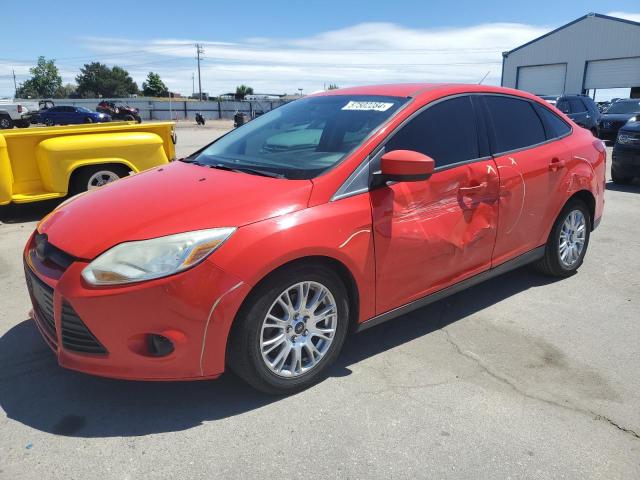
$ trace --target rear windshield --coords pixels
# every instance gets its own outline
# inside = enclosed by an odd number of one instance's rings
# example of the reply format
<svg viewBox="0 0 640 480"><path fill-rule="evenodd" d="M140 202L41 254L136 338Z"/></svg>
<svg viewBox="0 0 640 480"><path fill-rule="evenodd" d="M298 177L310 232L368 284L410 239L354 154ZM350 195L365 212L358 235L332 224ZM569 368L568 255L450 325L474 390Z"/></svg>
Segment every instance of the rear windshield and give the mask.
<svg viewBox="0 0 640 480"><path fill-rule="evenodd" d="M309 179L317 176L338 163L360 144L379 126L394 114L408 99L399 97L350 95L331 95L299 99L269 112L222 137L197 154L184 160L209 166L249 171L259 171L271 173L290 179Z"/></svg>
<svg viewBox="0 0 640 480"><path fill-rule="evenodd" d="M606 113L620 114L635 113L640 113L640 101L619 101L614 103L607 109Z"/></svg>

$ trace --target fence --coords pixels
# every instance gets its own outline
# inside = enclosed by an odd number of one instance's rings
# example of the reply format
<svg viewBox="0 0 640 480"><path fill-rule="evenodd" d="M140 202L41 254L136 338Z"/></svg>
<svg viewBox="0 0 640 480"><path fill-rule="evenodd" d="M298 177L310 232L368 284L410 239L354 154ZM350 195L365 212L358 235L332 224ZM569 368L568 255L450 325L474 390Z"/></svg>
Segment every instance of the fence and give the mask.
<svg viewBox="0 0 640 480"><path fill-rule="evenodd" d="M94 110L101 100L113 101L116 105L125 104L138 109L143 120L193 119L196 112L200 112L206 119L232 119L235 113L241 112L252 118L254 114L264 113L284 104L288 100L258 100L236 101L199 101L176 99L171 101L148 98L118 98L108 99L54 99L55 105L80 106ZM38 100L29 99L23 102L37 104Z"/></svg>

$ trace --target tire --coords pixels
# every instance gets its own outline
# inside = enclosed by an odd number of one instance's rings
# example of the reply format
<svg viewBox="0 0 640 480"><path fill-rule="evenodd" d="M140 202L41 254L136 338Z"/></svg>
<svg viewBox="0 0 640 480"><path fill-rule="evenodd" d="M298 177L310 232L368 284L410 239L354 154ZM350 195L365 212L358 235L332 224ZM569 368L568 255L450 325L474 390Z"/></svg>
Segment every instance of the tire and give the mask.
<svg viewBox="0 0 640 480"><path fill-rule="evenodd" d="M30 122L25 120L23 120L15 122L15 125L19 128L27 128L30 126Z"/></svg>
<svg viewBox="0 0 640 480"><path fill-rule="evenodd" d="M228 345L228 363L231 370L253 387L266 393L280 395L291 394L305 389L324 378L330 365L336 360L342 348L349 327L349 307L347 291L340 277L330 269L318 264L302 264L282 269L266 279L248 296L236 317ZM334 319L319 321L315 326L327 332L333 327L333 337L328 344L314 331L313 314L308 310L305 315L285 320L279 325L263 328L263 323L267 321L267 314L272 313L280 318L288 316L276 300L290 290L290 299L295 306L298 289L292 289L299 284L308 285L308 306L323 287L328 292L313 312L320 313L333 304L336 314L328 314L323 318ZM265 352L269 347L263 343L278 337L282 338L270 352ZM280 372L277 372L278 359L286 350ZM275 368L267 366L267 358L276 364ZM294 363L295 351L299 352L299 361Z"/></svg>
<svg viewBox="0 0 640 480"><path fill-rule="evenodd" d="M2 115L4 116L0 116L0 129L11 129L14 127L14 123L10 116L6 115Z"/></svg>
<svg viewBox="0 0 640 480"><path fill-rule="evenodd" d="M94 165L82 168L74 172L70 184L70 192L74 195L88 190L91 188L98 187L115 180L126 177L129 173L128 169L121 165ZM101 185L95 184L97 178L101 178L106 181Z"/></svg>
<svg viewBox="0 0 640 480"><path fill-rule="evenodd" d="M136 119L131 115L127 115L122 119L125 121L133 121Z"/></svg>
<svg viewBox="0 0 640 480"><path fill-rule="evenodd" d="M46 119L45 119L44 123L46 126L53 127L55 124L53 120L48 118Z"/></svg>
<svg viewBox="0 0 640 480"><path fill-rule="evenodd" d="M633 177L625 176L617 174L615 170L612 165L611 174L613 183L619 184L622 185L626 185L631 183L633 179Z"/></svg>
<svg viewBox="0 0 640 480"><path fill-rule="evenodd" d="M591 229L591 219L589 211L585 203L578 199L570 199L563 208L556 220L549 236L545 249L544 257L534 263L534 268L545 275L563 278L573 275L579 268L582 264L588 247ZM576 245L576 250L570 247L565 247L565 251L569 251L568 256L568 260L573 255L577 255L573 261L569 262L562 259L562 237L566 235L565 224L566 221L571 222L570 215L577 215L573 218L581 218L582 230L584 232L582 236L582 245L581 249L577 246L580 242L576 240L580 237L578 228L575 235L570 235L564 245Z"/></svg>
<svg viewBox="0 0 640 480"><path fill-rule="evenodd" d="M134 118L135 120L138 124L142 123L142 120L140 116L138 115L137 114Z"/></svg>
<svg viewBox="0 0 640 480"><path fill-rule="evenodd" d="M84 123L87 124L89 124L94 123L93 119L91 117L87 117L84 119Z"/></svg>

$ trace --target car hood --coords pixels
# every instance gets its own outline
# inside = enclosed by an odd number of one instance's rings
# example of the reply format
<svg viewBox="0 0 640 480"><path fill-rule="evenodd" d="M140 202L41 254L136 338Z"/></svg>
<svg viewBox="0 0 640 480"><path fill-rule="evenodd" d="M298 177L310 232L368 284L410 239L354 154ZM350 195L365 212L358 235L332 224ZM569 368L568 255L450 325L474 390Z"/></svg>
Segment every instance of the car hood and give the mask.
<svg viewBox="0 0 640 480"><path fill-rule="evenodd" d="M611 114L603 113L600 117L601 122L602 121L626 121L630 118L639 114L636 113L634 114Z"/></svg>
<svg viewBox="0 0 640 480"><path fill-rule="evenodd" d="M113 246L122 242L147 239L183 232L218 227L238 227L305 208L313 188L310 180L287 180L219 170L181 162L174 162L166 166L128 177L84 194L59 207L41 221L37 228L40 233L46 233L51 244L78 258L91 259Z"/></svg>
<svg viewBox="0 0 640 480"><path fill-rule="evenodd" d="M624 131L631 132L640 133L640 121L636 122L628 123L621 128L620 131Z"/></svg>

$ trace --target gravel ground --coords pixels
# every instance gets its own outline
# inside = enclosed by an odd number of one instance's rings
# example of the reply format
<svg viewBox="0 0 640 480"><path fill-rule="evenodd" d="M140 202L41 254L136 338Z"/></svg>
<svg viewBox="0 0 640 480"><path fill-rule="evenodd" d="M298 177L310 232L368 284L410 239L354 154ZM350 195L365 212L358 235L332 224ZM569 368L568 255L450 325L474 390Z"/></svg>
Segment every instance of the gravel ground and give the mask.
<svg viewBox="0 0 640 480"><path fill-rule="evenodd" d="M214 382L149 383L106 380L60 369L27 317L30 306L22 274L21 249L37 220L53 208L53 203L0 209L0 479L87 478L433 478L640 479L640 327L638 314L640 301L640 186L618 187L609 182L604 219L592 237L586 260L578 275L556 282L523 268L348 339L344 353L326 381L298 395L280 399L256 393L229 374ZM178 156L186 155L228 129L230 122L209 122L205 128L179 124Z"/></svg>

